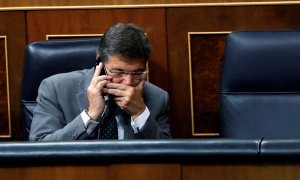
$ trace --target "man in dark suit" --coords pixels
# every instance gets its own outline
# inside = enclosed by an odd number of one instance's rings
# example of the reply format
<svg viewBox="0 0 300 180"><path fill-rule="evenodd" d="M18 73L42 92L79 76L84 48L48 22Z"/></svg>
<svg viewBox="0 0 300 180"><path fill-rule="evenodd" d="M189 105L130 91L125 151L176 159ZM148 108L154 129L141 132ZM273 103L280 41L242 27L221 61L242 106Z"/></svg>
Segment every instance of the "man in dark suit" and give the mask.
<svg viewBox="0 0 300 180"><path fill-rule="evenodd" d="M148 39L142 29L132 24L125 24L119 23L108 30L100 40L99 49L97 53L97 64L94 68L54 75L42 81L37 98L37 106L34 112L33 117L30 134L30 140L35 141L54 141L88 139L165 139L171 137L168 121L169 111L169 98L167 92L148 82L144 82L147 76L146 65L151 53L151 47Z"/></svg>

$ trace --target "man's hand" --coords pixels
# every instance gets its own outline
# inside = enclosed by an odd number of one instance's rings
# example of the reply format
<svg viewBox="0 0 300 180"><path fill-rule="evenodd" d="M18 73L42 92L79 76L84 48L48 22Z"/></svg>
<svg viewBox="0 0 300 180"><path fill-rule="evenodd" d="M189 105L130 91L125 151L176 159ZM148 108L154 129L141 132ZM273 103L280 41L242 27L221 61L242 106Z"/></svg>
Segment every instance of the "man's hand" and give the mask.
<svg viewBox="0 0 300 180"><path fill-rule="evenodd" d="M87 95L89 103L88 111L88 115L95 120L98 120L102 113L104 109L105 105L105 101L102 95L103 89L110 81L111 79L111 77L106 75L102 75L100 76L101 69L104 68L102 63L100 63L96 68L93 76L89 86L87 89Z"/></svg>
<svg viewBox="0 0 300 180"><path fill-rule="evenodd" d="M104 89L103 87L103 92L107 93L108 94L114 95L114 99L117 105L123 110L127 112L135 119L140 115L143 113L146 108L144 101L142 96L143 88L145 81L143 80L135 87L134 87L122 84L114 83L108 83Z"/></svg>

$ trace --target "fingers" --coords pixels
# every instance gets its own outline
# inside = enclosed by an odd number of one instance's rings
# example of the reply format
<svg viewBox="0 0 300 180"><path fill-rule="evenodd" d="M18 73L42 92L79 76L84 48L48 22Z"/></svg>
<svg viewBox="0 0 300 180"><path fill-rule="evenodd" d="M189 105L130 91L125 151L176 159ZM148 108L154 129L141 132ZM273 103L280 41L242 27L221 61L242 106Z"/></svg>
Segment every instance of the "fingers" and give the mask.
<svg viewBox="0 0 300 180"><path fill-rule="evenodd" d="M144 86L145 80L143 80L135 87L138 89L142 91Z"/></svg>
<svg viewBox="0 0 300 180"><path fill-rule="evenodd" d="M109 83L107 86L107 88L112 89L117 89L126 91L127 90L130 88L135 88L139 90L143 90L144 85L145 81L146 80L142 80L136 87L128 86L123 84L115 83Z"/></svg>
<svg viewBox="0 0 300 180"><path fill-rule="evenodd" d="M101 80L103 81L99 81L96 85L97 89L103 89L103 87L104 87L111 81L105 80Z"/></svg>
<svg viewBox="0 0 300 180"><path fill-rule="evenodd" d="M102 68L103 66L103 64L102 63L98 63L100 64L96 66L95 71L93 77L93 78L99 76Z"/></svg>
<svg viewBox="0 0 300 180"><path fill-rule="evenodd" d="M106 79L110 79L113 77L105 75L101 75L101 71L103 67L104 69L104 67L103 63L98 63L100 64L96 66L95 71L93 77L93 79L98 79L102 80Z"/></svg>
<svg viewBox="0 0 300 180"><path fill-rule="evenodd" d="M143 90L144 85L145 81L143 79L136 87L128 86L123 84L113 83L108 83L104 89L103 88L103 92L116 96L125 96L131 93L142 92Z"/></svg>
<svg viewBox="0 0 300 180"><path fill-rule="evenodd" d="M113 83L109 83L107 86L107 88L112 89L116 89L125 90L123 91L127 90L127 89L129 86L123 84Z"/></svg>
<svg viewBox="0 0 300 180"><path fill-rule="evenodd" d="M103 68L103 64L101 63L97 66L96 66L94 74L91 81L91 86L96 87L101 87L101 88L107 84L108 83L109 83L112 78L111 76L104 75L100 75L101 69Z"/></svg>
<svg viewBox="0 0 300 180"><path fill-rule="evenodd" d="M103 88L103 92L108 94L113 95L117 97L121 97L125 96L127 92L122 90L116 89ZM107 87L110 83L109 83L105 86Z"/></svg>

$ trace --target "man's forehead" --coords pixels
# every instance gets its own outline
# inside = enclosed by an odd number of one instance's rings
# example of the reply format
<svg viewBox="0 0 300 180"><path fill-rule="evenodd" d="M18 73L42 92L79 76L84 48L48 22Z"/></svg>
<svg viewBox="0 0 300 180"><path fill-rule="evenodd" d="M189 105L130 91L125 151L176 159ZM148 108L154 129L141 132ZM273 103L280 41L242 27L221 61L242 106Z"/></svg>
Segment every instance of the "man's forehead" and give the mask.
<svg viewBox="0 0 300 180"><path fill-rule="evenodd" d="M113 55L109 57L107 63L105 64L110 65L115 67L118 66L121 68L123 66L131 66L144 68L145 66L146 65L144 60L140 58L129 58L118 55Z"/></svg>

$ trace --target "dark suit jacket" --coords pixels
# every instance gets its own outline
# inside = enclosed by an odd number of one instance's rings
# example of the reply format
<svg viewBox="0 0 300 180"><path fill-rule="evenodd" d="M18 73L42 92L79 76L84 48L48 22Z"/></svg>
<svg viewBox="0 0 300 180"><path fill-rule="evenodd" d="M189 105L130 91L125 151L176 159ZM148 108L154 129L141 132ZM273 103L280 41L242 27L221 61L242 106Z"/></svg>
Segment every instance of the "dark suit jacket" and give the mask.
<svg viewBox="0 0 300 180"><path fill-rule="evenodd" d="M43 140L47 141L58 141L84 139L88 139L88 135L85 128L80 114L84 109L88 107L87 90L94 72L94 68L54 75L42 81L39 90L37 100L37 105L34 111L29 140L35 141ZM146 82L144 86L143 95L144 101L150 112L150 116L143 127L138 134L134 134L130 124L130 115L123 111L119 117L124 123L124 139L156 139L171 138L168 121L169 111L169 98L167 92L150 83Z"/></svg>

